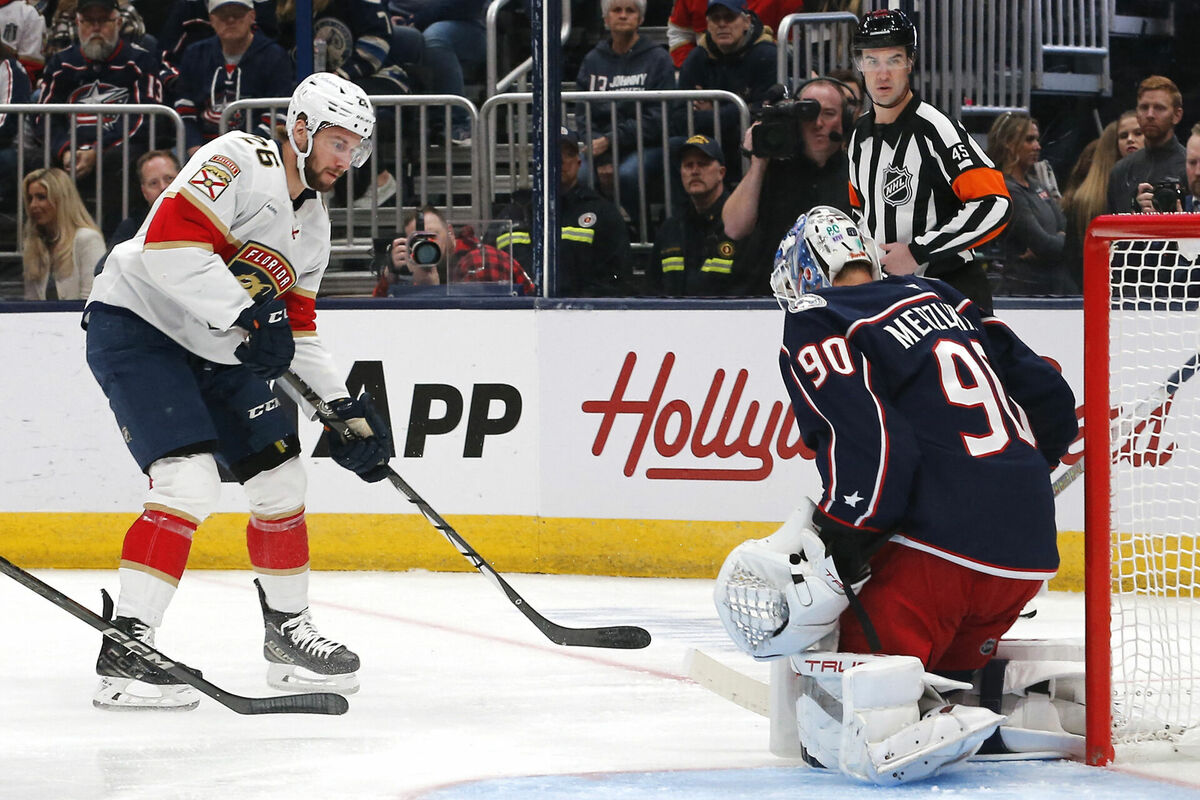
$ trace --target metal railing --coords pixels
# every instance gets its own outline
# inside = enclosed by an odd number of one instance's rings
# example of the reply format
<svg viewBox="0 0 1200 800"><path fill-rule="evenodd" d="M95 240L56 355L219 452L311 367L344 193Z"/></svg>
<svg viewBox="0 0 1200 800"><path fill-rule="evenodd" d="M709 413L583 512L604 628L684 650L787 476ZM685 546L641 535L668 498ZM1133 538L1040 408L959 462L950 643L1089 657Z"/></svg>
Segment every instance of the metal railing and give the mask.
<svg viewBox="0 0 1200 800"><path fill-rule="evenodd" d="M817 75L827 75L835 68L853 68L851 49L852 38L859 21L857 16L848 12L800 13L787 15L781 21L777 39L777 81L790 87L800 80Z"/></svg>
<svg viewBox="0 0 1200 800"><path fill-rule="evenodd" d="M486 12L486 91L488 97L507 91L517 85L519 80L523 83L532 70L532 57L528 58L502 78L499 78L497 20L501 10L511 0L494 0L489 5ZM566 45L572 27L571 0L562 0L562 24L560 32L560 43Z"/></svg>
<svg viewBox="0 0 1200 800"><path fill-rule="evenodd" d="M350 170L345 177L344 201L330 204L330 216L335 228L331 254L337 256L370 256L372 240L401 229L405 209L425 205L440 194L444 202L438 204L452 222L459 218L481 218L482 208L479 177L481 170L479 113L472 102L457 95L371 95L377 114L376 145L364 170ZM250 109L266 110L274 116L286 111L290 97L240 100L227 105L221 115L220 130L226 132L234 115ZM451 108L459 107L468 113L473 146L468 148L455 147L451 141ZM378 176L386 166L396 182L395 206L381 207L375 202ZM262 115L248 113L242 114L244 127L252 132ZM441 135L430 135L431 123L440 117ZM456 164L470 166L466 176L454 172ZM456 194L470 197L467 204L455 204ZM354 198L370 198L370 202L357 207ZM366 193L360 191L366 175ZM405 187L411 181L412 191ZM433 144L441 144L435 152Z"/></svg>
<svg viewBox="0 0 1200 800"><path fill-rule="evenodd" d="M650 203L647 193L648 182L662 179L664 212L669 217L678 198L674 198L672 188L678 176L672 174L671 139L688 136L696 130L696 117L712 115L714 138L721 143L720 109L725 102L738 108L739 123L738 142L750 122L749 108L742 98L733 93L719 90L672 90L646 91L626 90L620 91L562 92L563 119L568 120L568 104L577 104L583 111L582 118L577 112L573 127L587 143L593 139L594 121L599 116L616 116L618 104L635 103L637 143L635 151L643 162L648 148L662 147L664 154L660 175L639 174L635 221L639 236L634 245L652 243L654 233L650 225ZM505 93L489 98L480 109L480 124L487 146L483 153L480 191L485 198L493 199L501 182L506 193L531 186L531 159L539 157L530 141L532 93ZM643 123L643 103L658 103L661 116L657 132L646 138ZM670 106L685 102L686 130L672 130ZM612 161L616 166L628 153L623 153L617 141L611 143ZM696 111L692 104L696 101L708 101L714 105L711 111ZM619 181L614 176L615 202L621 204ZM645 145L648 138L658 143Z"/></svg>
<svg viewBox="0 0 1200 800"><path fill-rule="evenodd" d="M957 119L967 114L991 115L1029 108L1035 65L1034 51L1039 42L1034 10L1039 0L998 0L986 3L926 3L914 19L920 45L912 77L914 87L931 103ZM781 23L777 64L778 81L790 85L816 74L828 74L832 69L853 67L851 45L858 18L851 13L839 12L789 14ZM1100 2L1104 0L1074 0L1085 2Z"/></svg>
<svg viewBox="0 0 1200 800"><path fill-rule="evenodd" d="M27 104L0 104L0 114L17 114L20 133L14 144L17 152L17 194L27 173L43 166L61 166L56 154L51 153L51 119L56 116L70 117L68 148L75 151L80 128L94 128L98 135L101 130L112 131L117 124L123 135L121 144L106 152L118 152L121 175L130 176L138 155L131 155L128 140L132 117L144 115L146 149L155 149L174 145L182 163L186 160L183 156L184 129L182 120L172 107L156 104L40 104ZM129 216L130 179L122 181L120 206L114 206L111 198L104 198L104 178L106 171L115 167L102 156L98 156L95 165L95 189L85 201L90 201L96 223L103 228L111 215L119 214L118 220ZM20 240L25 214L23 198L18 197L16 214L17 228L17 246L15 250L0 251L0 258L21 257ZM168 132L159 131L158 117L165 117L172 127ZM75 182L78 176L74 162L68 171ZM80 116L94 117L94 121L78 122Z"/></svg>
<svg viewBox="0 0 1200 800"><path fill-rule="evenodd" d="M1112 84L1110 66L1109 37L1116 11L1116 0L1038 0L1032 17L1033 33L1032 37L1036 50L1033 61L1035 86L1046 87L1046 73L1044 69L1044 57L1050 55L1082 56L1097 61L1097 91L1108 94L1112 91Z"/></svg>

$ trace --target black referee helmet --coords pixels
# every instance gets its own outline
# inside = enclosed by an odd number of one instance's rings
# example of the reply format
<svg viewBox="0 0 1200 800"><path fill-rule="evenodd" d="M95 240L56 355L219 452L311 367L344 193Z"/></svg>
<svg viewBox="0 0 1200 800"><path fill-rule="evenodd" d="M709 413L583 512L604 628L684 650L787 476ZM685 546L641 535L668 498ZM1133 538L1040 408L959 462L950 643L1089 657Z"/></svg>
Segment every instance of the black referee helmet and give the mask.
<svg viewBox="0 0 1200 800"><path fill-rule="evenodd" d="M856 55L866 49L896 47L905 47L909 57L915 59L917 48L917 33L915 27L904 12L899 10L880 10L865 14L853 36L852 49Z"/></svg>

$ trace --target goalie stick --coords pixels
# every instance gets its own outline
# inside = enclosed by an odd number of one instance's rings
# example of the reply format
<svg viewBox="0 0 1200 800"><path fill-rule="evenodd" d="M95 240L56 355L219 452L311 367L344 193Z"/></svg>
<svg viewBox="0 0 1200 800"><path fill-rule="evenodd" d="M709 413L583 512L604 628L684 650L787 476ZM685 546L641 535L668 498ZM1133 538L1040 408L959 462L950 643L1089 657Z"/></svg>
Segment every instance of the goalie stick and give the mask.
<svg viewBox="0 0 1200 800"><path fill-rule="evenodd" d="M1117 449L1140 433L1142 426L1151 419L1158 409L1171 400L1182 384L1194 376L1200 367L1200 353L1196 353L1189 358L1185 364L1171 374L1164 383L1147 396L1119 416L1110 423L1110 436ZM1051 483L1056 497L1076 480L1084 472L1084 460L1082 457Z"/></svg>
<svg viewBox="0 0 1200 800"><path fill-rule="evenodd" d="M610 626L587 628L573 628L560 625L548 620L526 602L492 566L480 555L392 468L387 467L387 480L416 507L429 523L443 535L477 570L490 579L525 616L549 639L559 645L622 649L639 649L648 646L651 640L649 632L637 626ZM311 387L290 370L281 378L314 407L321 422L341 436L353 436L345 421L339 418Z"/></svg>
<svg viewBox="0 0 1200 800"><path fill-rule="evenodd" d="M198 671L170 658L158 650L116 628L111 622L2 557L0 557L0 571L16 581L99 631L108 639L120 645L139 659L190 685L236 713L246 715L285 713L303 713L333 715L345 714L349 707L348 701L341 695L330 693L315 693L284 695L269 697L246 697L229 692L204 679Z"/></svg>

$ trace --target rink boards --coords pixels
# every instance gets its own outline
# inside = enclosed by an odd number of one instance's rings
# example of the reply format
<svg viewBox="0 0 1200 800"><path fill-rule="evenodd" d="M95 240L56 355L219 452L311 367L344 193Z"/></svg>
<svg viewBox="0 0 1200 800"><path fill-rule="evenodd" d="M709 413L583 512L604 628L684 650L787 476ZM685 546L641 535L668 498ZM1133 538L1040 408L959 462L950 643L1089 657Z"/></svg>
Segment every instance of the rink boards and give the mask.
<svg viewBox="0 0 1200 800"><path fill-rule="evenodd" d="M369 385L385 402L395 435L395 469L496 566L511 571L710 577L734 543L771 532L805 494L818 494L819 477L793 426L777 364L782 312L773 309L687 310L462 309L418 310L369 307L320 311L319 328L351 386ZM0 314L0 329L8 354L0 400L5 410L5 457L0 460L0 553L25 566L114 567L125 528L142 503L147 483L128 454L100 390L88 371L77 312ZM470 568L388 484L368 485L319 455L319 426L302 422L300 432L309 467L308 507L314 567L334 569ZM1082 314L1079 310L1010 309L1002 317L1038 352L1053 359L1082 398ZM191 565L202 568L244 568L244 499L236 483L225 484L218 512L198 532ZM1058 499L1064 565L1058 588L1072 588L1081 577L1082 481L1075 481Z"/></svg>

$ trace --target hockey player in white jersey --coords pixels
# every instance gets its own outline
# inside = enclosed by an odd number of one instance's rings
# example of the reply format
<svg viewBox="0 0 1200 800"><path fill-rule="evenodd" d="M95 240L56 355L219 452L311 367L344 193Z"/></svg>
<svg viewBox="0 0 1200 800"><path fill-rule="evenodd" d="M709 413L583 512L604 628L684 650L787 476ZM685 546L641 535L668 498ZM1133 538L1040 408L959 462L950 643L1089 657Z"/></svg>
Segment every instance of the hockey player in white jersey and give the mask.
<svg viewBox="0 0 1200 800"><path fill-rule="evenodd" d="M105 393L130 452L151 481L143 512L125 534L119 570L120 588L113 624L150 644L186 566L193 533L216 506L220 492L218 460L242 483L250 509L246 540L264 617L268 683L280 689L356 691L359 657L316 631L308 610L309 555L305 510L306 478L295 427L267 384L290 368L319 393L357 434L344 440L330 433L330 455L368 482L383 479L392 448L389 431L366 393L352 400L316 330L315 299L330 253L330 223L322 197L351 166L360 167L369 155L375 120L370 100L359 86L324 72L302 81L291 98L287 116L287 142L276 142L242 132L230 132L201 147L155 204L135 237L113 248L94 284L85 311L88 364ZM129 655L105 639L96 666L102 681L92 701L100 708L186 709L198 705L197 691Z"/></svg>

